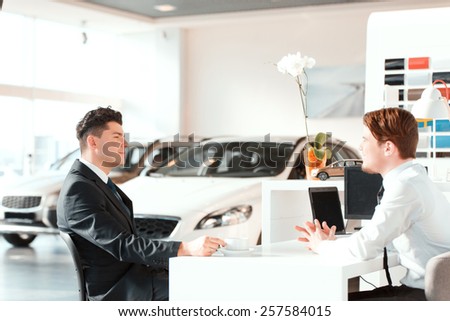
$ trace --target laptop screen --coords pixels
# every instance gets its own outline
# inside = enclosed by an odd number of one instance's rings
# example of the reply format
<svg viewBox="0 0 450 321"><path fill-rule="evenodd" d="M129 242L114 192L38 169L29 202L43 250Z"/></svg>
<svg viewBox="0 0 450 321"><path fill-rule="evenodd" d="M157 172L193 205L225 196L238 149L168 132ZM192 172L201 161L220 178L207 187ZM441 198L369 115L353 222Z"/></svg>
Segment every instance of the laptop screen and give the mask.
<svg viewBox="0 0 450 321"><path fill-rule="evenodd" d="M312 211L313 219L317 219L321 222L326 221L329 227L336 225L336 233L344 233L345 229L341 206L338 189L334 186L335 187L310 187L309 190L310 202Z"/></svg>

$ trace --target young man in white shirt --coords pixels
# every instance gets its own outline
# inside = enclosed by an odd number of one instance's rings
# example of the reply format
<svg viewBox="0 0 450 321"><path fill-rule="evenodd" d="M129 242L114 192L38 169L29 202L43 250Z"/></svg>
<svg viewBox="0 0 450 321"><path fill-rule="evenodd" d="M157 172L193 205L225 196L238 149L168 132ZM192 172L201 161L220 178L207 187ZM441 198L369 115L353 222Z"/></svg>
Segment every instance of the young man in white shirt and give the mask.
<svg viewBox="0 0 450 321"><path fill-rule="evenodd" d="M424 167L414 162L418 139L417 121L411 113L399 108L386 108L366 113L363 119L363 140L360 147L363 160L362 170L369 173L380 173L383 177L383 196L374 213L372 220L359 231L347 238L335 240L335 227L328 227L326 223L308 222L302 227L296 226L297 230L303 234L298 240L306 243L307 247L316 253L332 255L339 253L344 255L349 254L361 259L371 259L381 254L386 246L392 246L398 253L401 265L406 268L406 276L400 280L401 286L384 286L371 291L359 292L349 294L349 300L425 300L424 287L425 266L428 260L432 257L450 250L450 234L448 230L450 223L450 203L429 178Z"/></svg>

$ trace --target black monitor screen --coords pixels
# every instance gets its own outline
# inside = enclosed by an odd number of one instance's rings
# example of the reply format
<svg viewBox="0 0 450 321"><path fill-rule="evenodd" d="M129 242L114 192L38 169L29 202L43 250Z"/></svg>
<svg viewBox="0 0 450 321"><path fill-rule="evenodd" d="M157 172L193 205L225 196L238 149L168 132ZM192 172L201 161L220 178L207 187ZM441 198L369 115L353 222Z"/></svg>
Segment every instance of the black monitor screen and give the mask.
<svg viewBox="0 0 450 321"><path fill-rule="evenodd" d="M345 167L344 178L345 216L346 219L371 219L377 204L377 194L382 184L382 176L379 174L370 174L363 172L360 166L356 166L352 167Z"/></svg>

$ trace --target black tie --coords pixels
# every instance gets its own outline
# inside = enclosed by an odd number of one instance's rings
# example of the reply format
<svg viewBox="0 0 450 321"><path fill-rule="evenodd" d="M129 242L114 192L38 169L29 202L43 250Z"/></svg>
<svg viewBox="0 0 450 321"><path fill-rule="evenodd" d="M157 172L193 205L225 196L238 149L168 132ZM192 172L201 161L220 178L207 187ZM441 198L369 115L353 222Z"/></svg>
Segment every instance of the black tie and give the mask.
<svg viewBox="0 0 450 321"><path fill-rule="evenodd" d="M392 282L390 274L388 264L388 260L387 249L388 248L384 247L383 260L383 267L385 271L387 280L390 287L391 285L392 287ZM384 188L382 185L381 187L377 194L377 201L379 205L380 203L384 193Z"/></svg>
<svg viewBox="0 0 450 321"><path fill-rule="evenodd" d="M377 194L377 203L380 204L382 198L384 193L384 189L383 185L382 185L379 190Z"/></svg>
<svg viewBox="0 0 450 321"><path fill-rule="evenodd" d="M111 189L113 193L122 205L129 215L130 213L130 212L128 208L123 201L122 197L120 195L117 190L116 186L109 177L107 181L107 186Z"/></svg>
<svg viewBox="0 0 450 321"><path fill-rule="evenodd" d="M118 192L117 191L116 186L109 177L107 181L107 186L111 189L116 197L120 200L121 200L121 198Z"/></svg>

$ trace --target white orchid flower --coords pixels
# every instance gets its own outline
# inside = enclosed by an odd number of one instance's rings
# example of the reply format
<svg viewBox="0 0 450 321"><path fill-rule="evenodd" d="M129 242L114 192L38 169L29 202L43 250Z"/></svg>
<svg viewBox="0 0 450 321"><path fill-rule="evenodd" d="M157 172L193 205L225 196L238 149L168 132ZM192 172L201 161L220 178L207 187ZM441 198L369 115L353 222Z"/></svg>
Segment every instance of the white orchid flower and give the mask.
<svg viewBox="0 0 450 321"><path fill-rule="evenodd" d="M285 74L287 73L293 77L298 77L303 73L305 68L312 68L316 63L315 59L307 56L302 57L300 51L295 54L289 54L285 56L277 63L277 67L279 71Z"/></svg>
<svg viewBox="0 0 450 321"><path fill-rule="evenodd" d="M300 52L295 53L297 54L289 54L283 57L276 65L279 71L284 74L288 74L292 76L298 85L300 94L301 102L301 106L303 110L305 126L306 134L306 138L309 144L309 134L307 120L308 117L306 100L307 86L304 86L303 82L307 82L305 68L311 69L316 63L315 59L311 57L306 56L302 56Z"/></svg>

